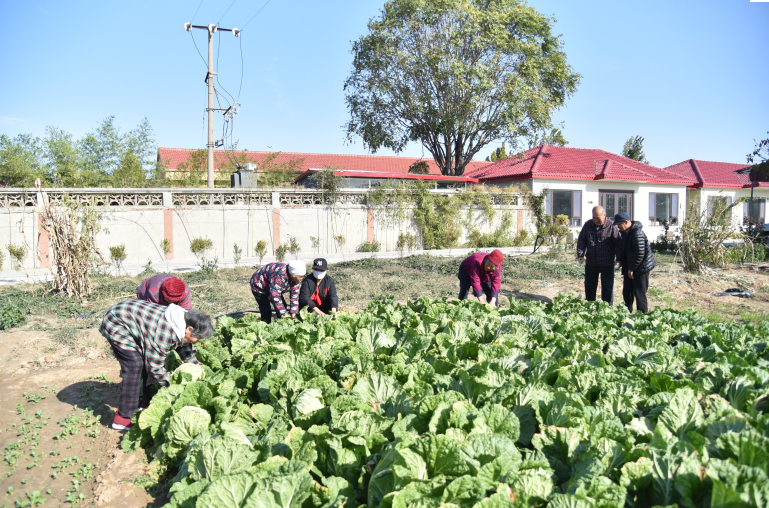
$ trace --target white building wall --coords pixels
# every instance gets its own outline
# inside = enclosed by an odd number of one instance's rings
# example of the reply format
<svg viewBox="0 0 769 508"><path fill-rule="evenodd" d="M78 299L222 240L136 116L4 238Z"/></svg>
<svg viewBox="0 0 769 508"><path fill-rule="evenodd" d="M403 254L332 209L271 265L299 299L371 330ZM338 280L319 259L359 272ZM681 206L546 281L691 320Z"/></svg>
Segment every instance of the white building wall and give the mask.
<svg viewBox="0 0 769 508"><path fill-rule="evenodd" d="M599 195L601 191L629 191L633 193L633 220L641 222L648 239L653 240L664 233L664 228L660 226L651 226L649 222L649 193L657 193L678 194L678 223L681 224L685 218L686 206L686 187L682 185L667 185L607 180L592 181L574 180L533 179L533 192L538 194L546 190L561 190L582 191L581 203L582 223L592 219L592 208L600 204ZM674 226L669 229L674 232L679 226ZM574 228L575 232L579 230L578 226Z"/></svg>
<svg viewBox="0 0 769 508"><path fill-rule="evenodd" d="M708 201L711 197L730 197L733 203L741 199L749 200L751 193L751 188L744 189L744 188L737 189L731 188L704 188L697 190L695 195L699 196L699 205L702 210L706 210ZM744 205L737 205L732 210L732 220L735 226L741 226L743 223ZM757 187L753 189L753 195L754 199L763 199L769 203L769 188L763 188ZM769 217L769 212L765 214Z"/></svg>

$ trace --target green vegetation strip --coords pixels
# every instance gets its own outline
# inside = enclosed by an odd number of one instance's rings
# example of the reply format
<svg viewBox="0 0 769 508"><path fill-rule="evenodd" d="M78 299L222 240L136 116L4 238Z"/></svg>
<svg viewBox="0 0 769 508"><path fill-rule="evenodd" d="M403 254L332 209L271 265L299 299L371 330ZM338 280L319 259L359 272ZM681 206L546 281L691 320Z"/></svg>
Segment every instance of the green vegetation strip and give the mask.
<svg viewBox="0 0 769 508"><path fill-rule="evenodd" d="M646 316L562 296L550 304L514 301L511 308L493 309L475 302L439 301L422 298L404 305L373 301L363 313L324 317L302 314L302 320L283 320L267 325L250 316L238 321L223 317L217 324L217 335L198 349L204 370L185 367L173 373L171 385L158 391L149 407L134 417L136 424L123 440L124 449L146 448L158 475L171 485L168 508L265 506L291 508L446 506L474 507L529 506L552 507L765 506L769 497L769 365L765 353L769 325L710 323L691 311L656 310ZM179 358L169 358L168 368L177 367Z"/></svg>

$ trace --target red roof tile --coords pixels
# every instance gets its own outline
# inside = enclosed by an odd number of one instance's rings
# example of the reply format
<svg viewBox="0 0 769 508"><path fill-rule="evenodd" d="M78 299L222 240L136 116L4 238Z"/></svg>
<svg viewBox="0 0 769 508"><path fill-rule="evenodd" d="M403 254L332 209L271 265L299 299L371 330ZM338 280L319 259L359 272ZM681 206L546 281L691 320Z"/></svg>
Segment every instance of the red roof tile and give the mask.
<svg viewBox="0 0 769 508"><path fill-rule="evenodd" d="M405 179L430 180L477 183L477 179L465 177L448 176L429 174L428 175L422 174L395 173L375 171L355 171L343 170L334 172L335 176L351 178L382 178ZM295 183L306 177L311 175L319 171L319 169L310 169L300 174L294 181Z"/></svg>
<svg viewBox="0 0 769 508"><path fill-rule="evenodd" d="M695 187L732 188L739 188L750 187L749 175L745 174L744 175L735 173L735 171L748 167L750 164L741 164L705 161L691 159L672 165L665 169L680 175L686 175L694 178L695 184L690 186Z"/></svg>
<svg viewBox="0 0 769 508"><path fill-rule="evenodd" d="M273 162L278 163L284 163L294 160L303 160L299 166L299 171L305 171L312 168L330 167L355 171L370 171L396 173L408 173L408 169L412 164L421 160L429 164L429 174L436 175L441 174L434 160L406 157L366 155L320 154L306 153L280 152ZM175 170L179 164L187 160L195 150L191 149L167 148L160 147L158 151L158 158L163 161L167 170ZM260 167L265 158L273 152L245 151L234 152L238 154L247 153L249 159ZM228 162L227 155L224 150L214 150L215 168ZM477 170L492 163L479 161L473 161L466 167L466 172Z"/></svg>
<svg viewBox="0 0 769 508"><path fill-rule="evenodd" d="M694 184L696 180L679 174L636 161L625 157L601 150L542 145L525 151L522 160L515 156L497 162L477 170L465 173L467 177L477 178L482 182L535 178L591 180L615 180L686 185Z"/></svg>

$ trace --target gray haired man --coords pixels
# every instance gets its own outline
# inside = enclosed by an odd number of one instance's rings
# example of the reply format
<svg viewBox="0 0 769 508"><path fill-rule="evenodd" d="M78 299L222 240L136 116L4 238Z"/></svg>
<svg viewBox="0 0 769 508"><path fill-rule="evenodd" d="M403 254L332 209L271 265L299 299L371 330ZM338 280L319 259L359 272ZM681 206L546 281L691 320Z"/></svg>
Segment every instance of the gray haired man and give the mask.
<svg viewBox="0 0 769 508"><path fill-rule="evenodd" d="M621 246L621 236L617 227L607 218L603 207L597 206L592 209L593 219L585 223L579 235L577 245L577 257L580 264L585 263L585 278L584 283L586 300L595 302L599 277L601 281L602 290L601 295L602 300L612 305L613 301L614 269L616 256Z"/></svg>

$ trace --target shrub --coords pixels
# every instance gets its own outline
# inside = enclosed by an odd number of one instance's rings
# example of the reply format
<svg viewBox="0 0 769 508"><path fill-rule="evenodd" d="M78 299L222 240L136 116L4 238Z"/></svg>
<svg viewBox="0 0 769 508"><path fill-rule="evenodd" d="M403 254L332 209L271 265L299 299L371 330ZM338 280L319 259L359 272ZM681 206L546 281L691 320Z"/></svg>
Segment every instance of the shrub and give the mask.
<svg viewBox="0 0 769 508"><path fill-rule="evenodd" d="M199 238L193 238L190 244L190 250L196 257L200 258L204 256L207 251L213 248L213 242L208 238L197 237Z"/></svg>
<svg viewBox="0 0 769 508"><path fill-rule="evenodd" d="M239 247L237 243L235 243L233 249L234 259L236 266L239 265L239 261L241 260L242 254L242 249Z"/></svg>
<svg viewBox="0 0 769 508"><path fill-rule="evenodd" d="M28 251L27 247L22 244L18 245L10 244L7 247L13 265L13 269L18 271L23 269L23 263Z"/></svg>
<svg viewBox="0 0 769 508"><path fill-rule="evenodd" d="M287 245L283 244L276 248L275 254L277 261L282 262L284 262L286 255L287 254L289 250Z"/></svg>
<svg viewBox="0 0 769 508"><path fill-rule="evenodd" d="M127 257L124 244L120 244L109 248L112 264L113 263L120 274L121 268L123 263Z"/></svg>
<svg viewBox="0 0 769 508"><path fill-rule="evenodd" d="M335 235L333 238L338 250L341 250L344 245L345 245L346 241L346 240L345 236L340 234L341 235Z"/></svg>
<svg viewBox="0 0 769 508"><path fill-rule="evenodd" d="M313 250L317 255L318 249L319 251L321 239L318 237L310 236L311 244Z"/></svg>
<svg viewBox="0 0 769 508"><path fill-rule="evenodd" d="M301 253L301 248L298 243L296 237L290 236L287 246L287 250L297 259L300 251Z"/></svg>
<svg viewBox="0 0 769 508"><path fill-rule="evenodd" d="M255 250L255 254L259 259L259 263L261 266L263 258L267 255L267 242L264 240L259 240L256 245Z"/></svg>
<svg viewBox="0 0 769 508"><path fill-rule="evenodd" d="M356 252L379 252L381 249L381 243L375 240L371 242L367 241L362 244L356 248Z"/></svg>
<svg viewBox="0 0 769 508"><path fill-rule="evenodd" d="M26 313L17 303L7 299L0 308L0 330L5 330L16 327L22 326L26 321Z"/></svg>
<svg viewBox="0 0 769 508"><path fill-rule="evenodd" d="M160 243L160 247L164 254L167 255L172 252L172 244L170 240L166 238L164 238Z"/></svg>
<svg viewBox="0 0 769 508"><path fill-rule="evenodd" d="M402 253L407 250L409 252L415 249L418 245L418 240L415 234L409 233L400 233L396 245L396 250Z"/></svg>

